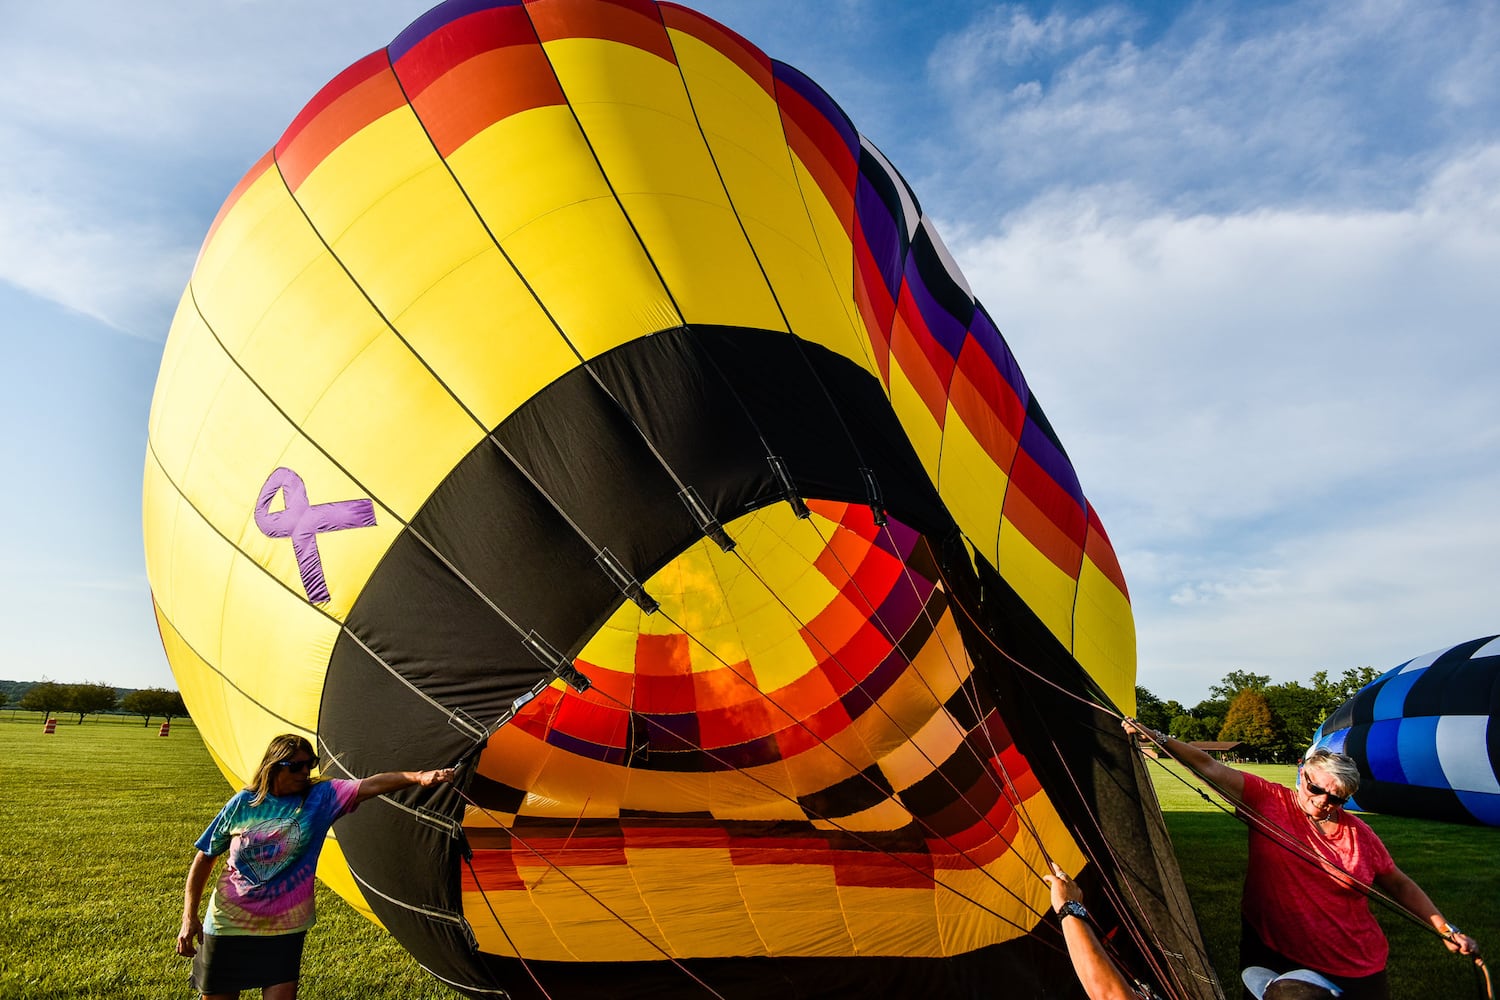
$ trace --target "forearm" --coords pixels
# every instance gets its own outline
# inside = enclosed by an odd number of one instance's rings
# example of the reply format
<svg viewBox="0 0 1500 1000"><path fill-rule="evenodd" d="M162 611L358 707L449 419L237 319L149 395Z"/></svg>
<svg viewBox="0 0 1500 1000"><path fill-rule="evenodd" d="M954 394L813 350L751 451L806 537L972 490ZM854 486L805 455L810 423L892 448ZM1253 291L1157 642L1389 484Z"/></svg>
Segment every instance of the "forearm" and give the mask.
<svg viewBox="0 0 1500 1000"><path fill-rule="evenodd" d="M1134 995L1129 985L1105 953L1093 929L1082 919L1075 917L1066 917L1062 919L1063 932L1075 972L1090 1000L1130 1000Z"/></svg>
<svg viewBox="0 0 1500 1000"><path fill-rule="evenodd" d="M363 801L369 798L385 794L415 785L430 787L436 784L449 782L453 780L455 773L453 768L420 771L395 771L385 772L361 779L356 801Z"/></svg>
<svg viewBox="0 0 1500 1000"><path fill-rule="evenodd" d="M1237 801L1244 796L1244 778L1243 773L1221 762L1202 750L1167 734L1148 729L1136 722L1134 728L1148 737L1171 757L1214 785L1221 793Z"/></svg>
<svg viewBox="0 0 1500 1000"><path fill-rule="evenodd" d="M1448 921L1423 889L1408 876L1402 875L1391 879L1387 888L1391 897L1407 910L1441 932L1445 932Z"/></svg>
<svg viewBox="0 0 1500 1000"><path fill-rule="evenodd" d="M215 862L215 858L198 851L190 865L185 884L184 894L183 915L184 920L193 920L197 918L203 896Z"/></svg>

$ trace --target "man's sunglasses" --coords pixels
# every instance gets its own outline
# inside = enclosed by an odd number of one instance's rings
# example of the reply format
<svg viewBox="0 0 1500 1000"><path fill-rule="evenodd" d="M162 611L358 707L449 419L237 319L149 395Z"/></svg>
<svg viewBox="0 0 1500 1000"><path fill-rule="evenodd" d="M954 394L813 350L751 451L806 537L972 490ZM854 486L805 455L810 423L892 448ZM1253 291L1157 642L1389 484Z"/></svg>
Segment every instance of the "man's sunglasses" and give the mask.
<svg viewBox="0 0 1500 1000"><path fill-rule="evenodd" d="M1348 797L1334 794L1314 783L1304 776L1303 781L1304 787L1309 797L1325 796L1328 804L1336 806L1346 804Z"/></svg>
<svg viewBox="0 0 1500 1000"><path fill-rule="evenodd" d="M314 763L312 759L304 759L300 760L284 760L276 762L277 767L288 770L295 774L298 773L309 773Z"/></svg>

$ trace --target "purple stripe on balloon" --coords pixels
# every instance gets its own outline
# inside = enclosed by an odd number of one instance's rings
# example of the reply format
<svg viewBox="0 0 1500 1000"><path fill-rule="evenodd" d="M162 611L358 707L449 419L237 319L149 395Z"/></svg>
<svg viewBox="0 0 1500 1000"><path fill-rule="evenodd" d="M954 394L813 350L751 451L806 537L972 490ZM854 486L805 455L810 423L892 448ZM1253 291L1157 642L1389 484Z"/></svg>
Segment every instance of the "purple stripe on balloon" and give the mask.
<svg viewBox="0 0 1500 1000"><path fill-rule="evenodd" d="M789 87L798 93L825 117L839 133L851 157L857 160L859 146L858 133L847 116L839 106L819 85L796 68L773 59L773 68L776 81Z"/></svg>
<svg viewBox="0 0 1500 1000"><path fill-rule="evenodd" d="M302 478L289 468L280 467L272 472L261 489L255 509L255 522L264 535L273 538L291 538L302 581L309 600L317 605L331 600L315 537L321 533L352 528L374 526L376 522L372 500L366 499L350 500L311 505ZM283 496L283 510L271 512L270 504L278 492Z"/></svg>
<svg viewBox="0 0 1500 1000"><path fill-rule="evenodd" d="M897 298L902 265L903 241L897 221L892 215L889 207L876 189L860 174L856 193L856 211L864 241L893 301Z"/></svg>
<svg viewBox="0 0 1500 1000"><path fill-rule="evenodd" d="M1021 448L1048 476L1082 508L1086 502L1075 472L1068 458L1058 447L1052 437L1036 423L1029 414L1023 429L1021 439Z"/></svg>
<svg viewBox="0 0 1500 1000"><path fill-rule="evenodd" d="M1029 391L1023 374L1007 344L987 313L982 307L977 307L970 324L970 335L983 350L1003 379L1014 389L1023 407L1029 406Z"/></svg>
<svg viewBox="0 0 1500 1000"><path fill-rule="evenodd" d="M928 329L939 344L952 358L956 360L966 334L966 322L954 316L932 296L921 275L917 262L917 256L915 252L908 256L905 275L907 285Z"/></svg>
<svg viewBox="0 0 1500 1000"><path fill-rule="evenodd" d="M393 63L398 61L424 39L447 24L474 13L490 9L520 5L524 0L448 0L425 13L410 24L387 47L388 56Z"/></svg>

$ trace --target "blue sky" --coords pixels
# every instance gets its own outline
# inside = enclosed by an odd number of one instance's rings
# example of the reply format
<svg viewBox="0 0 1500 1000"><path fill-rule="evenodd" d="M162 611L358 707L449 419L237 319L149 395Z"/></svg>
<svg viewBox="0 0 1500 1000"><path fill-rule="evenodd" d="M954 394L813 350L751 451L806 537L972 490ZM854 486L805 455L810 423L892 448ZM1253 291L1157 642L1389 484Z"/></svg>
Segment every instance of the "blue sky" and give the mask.
<svg viewBox="0 0 1500 1000"><path fill-rule="evenodd" d="M1427 650L1500 631L1500 391L1500 7L1490 0L1098 5L721 0L697 6L822 83L907 177L1010 343L1066 446L1118 549L1137 613L1141 684L1190 704L1228 671L1242 668L1286 681L1367 664L1384 669ZM7 488L0 492L4 677L174 686L155 632L141 553L140 490L147 413L163 339L198 246L221 200L321 84L423 12L423 2L250 0L199 5L58 0L8 10L0 57L0 337Z"/></svg>

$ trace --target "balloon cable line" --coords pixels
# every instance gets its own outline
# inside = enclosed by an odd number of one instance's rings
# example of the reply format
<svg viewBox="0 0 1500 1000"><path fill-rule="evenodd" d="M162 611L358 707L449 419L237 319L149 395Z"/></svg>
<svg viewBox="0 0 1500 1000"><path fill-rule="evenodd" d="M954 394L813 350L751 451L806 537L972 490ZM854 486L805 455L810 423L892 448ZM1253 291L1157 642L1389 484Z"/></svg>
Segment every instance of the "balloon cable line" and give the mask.
<svg viewBox="0 0 1500 1000"><path fill-rule="evenodd" d="M466 853L463 858L472 880L494 921L511 950L515 953L523 969L545 1000L551 1000L551 996L522 953L505 927L483 887L470 857Z"/></svg>
<svg viewBox="0 0 1500 1000"><path fill-rule="evenodd" d="M960 598L950 585L953 599L952 603L958 607L991 647L1016 667L1060 693L1117 720L1123 718L1117 711L1090 698L1086 698L1064 687L1014 656L996 642L974 613ZM1077 789L1077 779L1070 766L1059 752L1057 756L1072 783ZM1157 964L1149 949L1141 948L1142 955L1153 965ZM1107 880L1103 880L1106 893L1115 894L1118 890ZM1116 909L1122 916L1128 912L1121 904L1124 899L1116 899ZM1130 920L1123 921L1133 936L1139 933ZM1057 749L1056 739L1049 735L1049 742ZM1198 978L1205 978L1189 968L1188 972ZM1118 865L1118 860L1110 848L1111 859ZM1160 941L1153 933L1152 939L1160 948ZM1144 911L1137 906L1136 910L1144 920ZM1108 845L1108 839L1101 836L1100 841ZM1200 958L1206 960L1206 956L1200 953Z"/></svg>
<svg viewBox="0 0 1500 1000"><path fill-rule="evenodd" d="M988 728L984 726L984 735L989 744L995 764L999 767L1004 779L1003 791L1009 796L1014 795L1013 804L1018 814L1032 836L1045 861L1050 865L1053 861L1030 813L1026 800L1021 797L1019 790L994 742L993 737ZM1156 972L1158 981L1166 981L1166 977L1160 974L1164 971L1155 960L1151 951L1145 947L1147 937L1136 926L1134 921L1124 921L1127 930L1135 940L1141 953ZM1079 800L1083 802L1083 795L1071 767L1063 757L1057 745L1056 740L1049 737L1049 741L1055 750L1059 750L1058 758L1078 795ZM983 715L974 693L975 689L965 686L964 690L971 710L978 719ZM902 560L902 573L915 594L920 597L920 592L909 564ZM937 630L935 622L931 622L934 632L957 676L957 664L948 650L946 641ZM1114 947L1111 940L1101 938L1101 945L1114 956L1118 964L1123 966L1127 965ZM1099 835L1099 840L1108 846L1109 842L1092 811L1088 811L1090 818L1095 819L1094 828ZM1099 860L1086 842L1079 845L1097 865ZM888 527L880 529L885 532L894 551L896 547L896 539ZM1110 856L1118 871L1122 866L1120 860L1111 849ZM1106 892L1112 894L1115 890L1114 885L1107 880L1102 880ZM1121 900L1115 900L1117 912L1124 915L1127 911L1119 905ZM1153 934L1150 939L1157 947L1161 947L1161 941ZM923 603L923 612L931 619L931 612L929 606ZM1027 862L1027 866L1039 880L1043 877ZM963 652L966 662L969 662L966 647ZM849 578L859 586L850 572ZM1144 913L1137 905L1137 912ZM971 674L974 668L970 662Z"/></svg>

